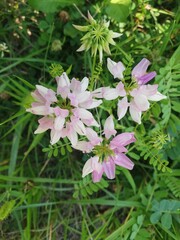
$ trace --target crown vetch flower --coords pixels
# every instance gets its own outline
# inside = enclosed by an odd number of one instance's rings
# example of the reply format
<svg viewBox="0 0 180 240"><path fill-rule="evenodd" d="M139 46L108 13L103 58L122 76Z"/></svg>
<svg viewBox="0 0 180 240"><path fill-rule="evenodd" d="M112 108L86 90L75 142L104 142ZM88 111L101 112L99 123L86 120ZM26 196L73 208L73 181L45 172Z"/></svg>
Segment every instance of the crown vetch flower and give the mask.
<svg viewBox="0 0 180 240"><path fill-rule="evenodd" d="M99 53L99 57L101 63L102 61L103 55L103 51L110 55L111 53L109 48L109 44L114 45L115 45L115 43L113 39L118 37L122 35L122 34L109 30L109 26L110 22L100 21L97 22L91 15L88 11L88 20L90 24L86 26L82 26L74 25L73 26L80 31L85 32L87 32L81 39L82 44L78 50L76 51L88 51L91 47L91 52L92 56L96 56L98 51Z"/></svg>
<svg viewBox="0 0 180 240"><path fill-rule="evenodd" d="M130 170L132 169L134 165L132 161L124 154L127 150L126 146L131 143L135 141L134 133L124 133L116 135L116 131L114 128L114 124L112 116L109 116L106 120L104 126L104 133L105 137L98 139L97 134L94 134L94 138L89 138L89 142L85 141L79 141L75 147L75 148L80 150L84 152L93 152L94 156L87 160L83 168L82 178L91 173L92 173L93 182L99 182L101 179L103 173L105 173L108 178L111 179L115 178L115 166L117 165L121 166ZM116 136L114 137L112 139L112 136Z"/></svg>
<svg viewBox="0 0 180 240"><path fill-rule="evenodd" d="M149 110L150 105L149 101L159 101L166 98L166 96L161 94L158 90L158 84L150 85L146 83L153 79L156 75L155 71L148 73L146 72L148 67L150 64L149 60L143 58L133 69L131 74L132 78L132 82L126 87L121 81L115 88L105 87L97 89L93 91L93 95L98 98L103 98L109 100L115 99L118 97L124 97L118 101L117 114L119 120L123 118L129 108L132 119L139 124L141 123L141 118L142 112ZM107 66L112 75L116 78L123 79L124 65L120 62L116 63L109 58L107 60Z"/></svg>
<svg viewBox="0 0 180 240"><path fill-rule="evenodd" d="M61 138L67 137L70 141L72 145L76 145L78 140L78 135L85 135L87 126L94 126L98 127L99 125L93 116L91 112L86 109L93 109L101 104L102 100L96 100L91 92L87 90L88 85L89 81L86 77L81 81L79 81L74 78L70 81L66 73L63 73L60 77L56 77L57 85L57 94L52 90L39 85L36 86L36 90L32 94L35 101L32 103L31 108L25 110L34 114L43 116L39 121L39 126L35 132L36 134L44 132L50 129L51 131L51 144L55 144Z"/></svg>

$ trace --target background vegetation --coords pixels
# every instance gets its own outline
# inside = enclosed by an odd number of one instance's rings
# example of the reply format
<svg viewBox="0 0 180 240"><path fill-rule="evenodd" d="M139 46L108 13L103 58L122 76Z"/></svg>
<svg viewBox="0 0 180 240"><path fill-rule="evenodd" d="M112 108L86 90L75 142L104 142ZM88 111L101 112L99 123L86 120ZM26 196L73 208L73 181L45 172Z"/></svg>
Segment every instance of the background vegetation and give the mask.
<svg viewBox="0 0 180 240"><path fill-rule="evenodd" d="M162 240L180 239L179 225L180 193L179 167L180 157L180 139L179 135L180 125L179 113L180 109L179 97L180 75L180 33L180 14L178 1L168 0L139 0L133 1L127 0L83 1L43 0L39 1L31 0L1 0L0 5L0 112L0 219L0 239L4 240L75 239L112 240L119 239L126 240L164 239ZM123 33L111 50L112 54L111 58L115 61L122 61L127 65L132 66L144 57L148 58L152 63L152 68L158 72L154 82L159 84L159 91L169 97L160 103L153 103L147 113L143 115L143 122L140 126L135 124L127 118L115 123L120 132L133 130L137 133L138 142L129 149L129 157L135 162L135 168L130 172L121 168L117 169L116 179L109 181L104 177L100 183L93 184L90 177L82 179L81 174L83 165L88 156L72 150L66 142L61 142L50 147L48 133L38 135L34 135L34 131L37 127L37 117L25 111L31 100L30 94L36 84L51 86L55 85L53 74L61 70L58 64L66 70L72 66L70 75L82 79L83 76L94 77L104 85L113 84L109 72L105 71L107 54L104 58L103 66L98 65L92 73L92 59L89 52L81 54L75 51L79 48L82 34L74 28L72 24L83 25L87 24L82 14L86 16L88 9L96 19L103 19L110 20L110 27L113 31ZM103 107L106 112L111 113L113 106L108 102Z"/></svg>

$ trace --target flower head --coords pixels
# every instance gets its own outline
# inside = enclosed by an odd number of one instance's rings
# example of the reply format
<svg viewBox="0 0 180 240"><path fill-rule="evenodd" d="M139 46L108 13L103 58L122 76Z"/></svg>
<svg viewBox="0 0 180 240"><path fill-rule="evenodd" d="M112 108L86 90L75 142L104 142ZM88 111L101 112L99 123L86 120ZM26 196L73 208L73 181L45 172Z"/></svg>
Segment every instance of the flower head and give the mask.
<svg viewBox="0 0 180 240"><path fill-rule="evenodd" d="M84 165L83 170L82 176L84 177L90 173L92 173L93 182L99 182L104 172L108 178L111 179L115 178L115 166L118 165L131 170L135 164L123 153L127 152L126 146L131 143L135 141L134 133L123 133L116 136L116 131L114 128L114 124L112 116L109 116L106 120L104 126L104 133L105 137L101 138L97 141L93 143L93 140L97 139L97 134L87 142L86 141L80 142L75 146L75 148L85 152L93 152L94 156L89 159ZM89 149L88 147L89 144Z"/></svg>
<svg viewBox="0 0 180 240"><path fill-rule="evenodd" d="M91 92L87 90L88 85L89 81L86 77L81 81L79 81L74 78L70 81L66 73L63 73L60 77L56 77L57 85L57 93L52 90L37 84L36 89L32 94L35 101L27 111L37 115L44 116L38 121L39 125L35 133L41 133L47 131L49 128L51 131L51 144L55 144L61 138L67 137L70 141L72 145L76 145L78 140L78 135L86 135L86 128L90 126L99 126L93 116L91 112L86 109L94 108L100 105L102 101L94 99L94 98Z"/></svg>
<svg viewBox="0 0 180 240"><path fill-rule="evenodd" d="M139 124L141 123L141 118L142 112L147 111L150 107L150 101L159 101L167 97L158 92L158 84L150 85L145 83L151 80L156 76L156 72L146 73L147 69L150 64L149 60L143 58L133 69L131 73L131 78L132 76L131 82L126 84L127 81L119 82L116 88L104 87L97 89L93 91L93 95L98 98L103 98L107 100L111 100L115 99L119 97L124 97L118 100L117 116L119 120L125 116L128 109L129 108L132 119ZM116 78L123 79L123 72L125 69L124 65L120 62L117 63L108 58L107 62L107 66L112 75Z"/></svg>
<svg viewBox="0 0 180 240"><path fill-rule="evenodd" d="M100 62L102 62L103 52L104 51L108 54L110 55L111 53L109 48L109 44L115 45L115 43L113 39L118 37L122 35L119 33L114 32L111 30L109 30L109 26L110 22L100 21L97 22L91 15L88 11L88 17L89 25L85 26L81 26L75 25L73 26L80 31L85 32L87 32L81 39L82 44L78 50L76 51L84 51L82 50L88 51L91 47L91 52L92 56L96 56L97 54L97 52L99 52L99 56Z"/></svg>

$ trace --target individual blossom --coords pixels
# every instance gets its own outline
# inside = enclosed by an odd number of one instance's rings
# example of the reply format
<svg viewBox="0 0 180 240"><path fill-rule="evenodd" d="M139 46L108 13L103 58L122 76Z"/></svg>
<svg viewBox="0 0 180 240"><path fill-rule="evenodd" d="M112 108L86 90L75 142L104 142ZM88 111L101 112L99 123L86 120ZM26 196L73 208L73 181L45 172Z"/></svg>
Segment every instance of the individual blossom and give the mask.
<svg viewBox="0 0 180 240"><path fill-rule="evenodd" d="M99 57L101 63L102 61L103 55L103 51L104 51L109 55L111 54L109 46L109 44L114 45L115 45L115 43L113 39L118 37L122 35L109 29L110 22L102 21L97 21L93 18L89 12L88 13L88 19L89 25L85 26L72 25L78 30L83 32L87 32L81 39L82 46L81 44L80 48L76 51L88 51L90 48L92 56L96 56L98 51L99 53Z"/></svg>
<svg viewBox="0 0 180 240"><path fill-rule="evenodd" d="M114 124L112 116L109 116L106 120L104 126L104 131L103 133L104 137L98 138L97 133L88 141L79 141L75 147L75 148L87 153L92 152L93 156L87 160L83 168L82 177L84 177L89 174L92 173L93 182L99 182L101 179L104 172L109 179L115 179L115 166L118 165L127 169L132 170L134 165L133 163L125 154L127 150L126 146L131 143L135 141L134 133L124 133L116 135L116 131L114 128Z"/></svg>
<svg viewBox="0 0 180 240"><path fill-rule="evenodd" d="M88 109L92 109L100 105L102 101L94 98L91 92L87 90L89 81L86 77L81 81L79 81L74 78L70 81L66 73L63 73L60 77L56 77L57 85L57 92L42 86L36 84L36 90L32 92L32 96L36 102L31 103L31 108L26 110L36 115L44 116L38 120L39 126L35 132L36 134L44 132L50 129L51 133L51 144L55 144L62 138L67 137L70 141L72 145L76 145L78 140L78 135L86 135L86 128L93 126L100 126L94 118L92 114Z"/></svg>
<svg viewBox="0 0 180 240"><path fill-rule="evenodd" d="M119 120L123 118L126 114L129 107L130 114L133 120L139 124L141 124L141 119L142 113L148 110L150 106L149 101L159 101L167 97L158 92L158 85L156 84L152 85L146 84L156 76L156 72L155 71L147 73L147 69L150 64L149 60L143 58L133 69L131 73L131 81L128 85L123 78L123 73L125 69L124 65L120 62L117 63L108 58L107 62L107 66L109 70L114 77L119 79L123 81L118 83L118 85L114 88L106 87L97 89L92 93L98 98L104 98L107 100L112 100L118 97L124 97L118 100L117 114Z"/></svg>

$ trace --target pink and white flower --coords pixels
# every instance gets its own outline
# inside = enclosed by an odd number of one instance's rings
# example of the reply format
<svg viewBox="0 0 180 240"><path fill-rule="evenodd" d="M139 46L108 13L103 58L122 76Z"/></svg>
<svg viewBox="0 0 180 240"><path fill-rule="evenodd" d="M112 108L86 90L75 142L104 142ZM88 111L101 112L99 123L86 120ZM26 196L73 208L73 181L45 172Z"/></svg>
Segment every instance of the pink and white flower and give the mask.
<svg viewBox="0 0 180 240"><path fill-rule="evenodd" d="M47 131L49 128L51 132L51 144L55 144L62 138L67 137L70 141L72 145L76 145L78 140L78 135L86 135L86 128L90 126L94 126L98 127L99 125L92 114L88 109L92 109L98 106L102 103L102 100L96 100L92 93L89 91L87 89L89 82L88 78L84 77L82 81L79 81L74 78L70 81L66 73L63 73L60 77L56 77L57 85L57 94L52 90L39 85L36 86L36 90L32 94L35 101L27 111L37 115L42 115L43 117L38 121L39 125L35 133L41 133Z"/></svg>
<svg viewBox="0 0 180 240"><path fill-rule="evenodd" d="M150 105L149 101L159 101L167 97L158 92L158 84L152 85L144 85L148 82L153 79L156 75L155 71L147 73L147 69L151 62L144 57L133 69L131 75L134 87L132 90L132 85L130 84L131 87L126 86L126 89L122 82L119 82L116 88L105 87L99 88L93 91L93 95L98 98L103 98L107 100L112 100L120 97L124 97L118 100L118 105L117 110L118 120L122 119L125 115L129 107L130 114L133 120L139 124L141 124L141 118L142 112L149 110ZM123 72L125 69L124 65L120 62L116 63L109 58L107 60L107 66L112 75L116 78L123 79Z"/></svg>
<svg viewBox="0 0 180 240"><path fill-rule="evenodd" d="M114 124L112 116L109 116L106 120L104 126L104 132L105 138L101 138L97 142L97 135L94 135L94 138L89 139L89 142L85 141L79 141L75 148L80 150L84 152L93 152L95 156L91 157L84 165L82 173L82 178L91 173L92 173L93 182L99 182L104 172L109 179L115 179L115 166L118 165L127 169L132 170L134 165L132 161L124 154L127 150L126 146L131 143L135 141L134 133L125 133L119 134L115 136L116 132L114 128Z"/></svg>

